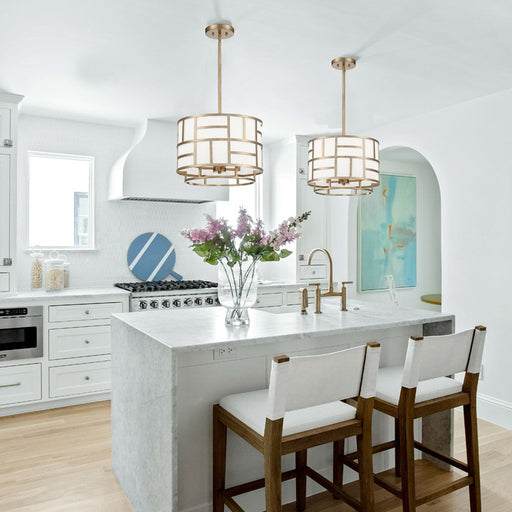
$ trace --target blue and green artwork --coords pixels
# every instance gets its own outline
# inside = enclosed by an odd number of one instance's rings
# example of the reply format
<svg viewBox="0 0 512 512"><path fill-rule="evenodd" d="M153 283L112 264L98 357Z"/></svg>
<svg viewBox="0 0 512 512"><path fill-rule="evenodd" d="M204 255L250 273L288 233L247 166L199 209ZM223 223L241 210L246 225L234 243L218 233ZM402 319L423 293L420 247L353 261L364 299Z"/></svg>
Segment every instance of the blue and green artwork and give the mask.
<svg viewBox="0 0 512 512"><path fill-rule="evenodd" d="M417 278L416 253L416 177L381 174L380 186L374 189L373 193L360 198L359 236L359 261L360 291L380 290L387 288L385 276L391 274L397 287L415 287Z"/></svg>

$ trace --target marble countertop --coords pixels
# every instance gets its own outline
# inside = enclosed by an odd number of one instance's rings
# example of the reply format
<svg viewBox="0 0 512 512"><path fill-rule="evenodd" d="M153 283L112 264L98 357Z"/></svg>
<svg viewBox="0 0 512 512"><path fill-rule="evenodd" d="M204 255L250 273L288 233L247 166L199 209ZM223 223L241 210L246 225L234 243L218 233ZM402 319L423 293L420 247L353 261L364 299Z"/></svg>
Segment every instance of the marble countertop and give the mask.
<svg viewBox="0 0 512 512"><path fill-rule="evenodd" d="M212 348L217 344L235 342L243 344L266 343L277 338L293 338L305 336L320 336L329 334L346 333L454 320L453 315L424 310L417 310L387 306L369 303L351 303L347 312L340 312L338 301L323 300L321 315L315 315L310 307L309 315L301 315L298 306L258 309L250 309L251 325L240 327L227 327L224 322L225 309L221 307L201 308L186 310L152 311L113 314L113 323L120 321L134 329L177 351L192 351Z"/></svg>
<svg viewBox="0 0 512 512"><path fill-rule="evenodd" d="M7 307L11 304L19 305L20 303L27 304L42 303L50 302L54 303L81 300L105 299L119 297L125 297L129 296L129 292L115 287L110 288L68 289L56 292L47 292L44 290L40 290L20 292L16 294L0 294L0 306Z"/></svg>

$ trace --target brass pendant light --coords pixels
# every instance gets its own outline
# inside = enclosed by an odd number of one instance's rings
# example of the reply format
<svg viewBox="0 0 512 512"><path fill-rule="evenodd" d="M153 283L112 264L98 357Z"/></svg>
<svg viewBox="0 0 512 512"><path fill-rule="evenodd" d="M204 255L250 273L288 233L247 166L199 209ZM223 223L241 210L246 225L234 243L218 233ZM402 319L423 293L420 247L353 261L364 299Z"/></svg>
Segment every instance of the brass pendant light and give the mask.
<svg viewBox="0 0 512 512"><path fill-rule="evenodd" d="M206 37L218 40L218 113L195 115L182 118L177 122L177 173L183 176L186 183L202 186L233 186L248 185L254 183L257 175L262 174L262 121L252 116L222 113L222 83L221 50L222 40L234 36L234 29L231 25L215 24L205 28Z"/></svg>
<svg viewBox="0 0 512 512"><path fill-rule="evenodd" d="M330 64L336 69L342 71L342 135L318 137L308 141L308 185L312 186L317 194L332 196L356 196L370 194L375 186L379 186L379 143L376 139L345 134L345 71L355 68L356 63L355 59L347 57L337 57Z"/></svg>

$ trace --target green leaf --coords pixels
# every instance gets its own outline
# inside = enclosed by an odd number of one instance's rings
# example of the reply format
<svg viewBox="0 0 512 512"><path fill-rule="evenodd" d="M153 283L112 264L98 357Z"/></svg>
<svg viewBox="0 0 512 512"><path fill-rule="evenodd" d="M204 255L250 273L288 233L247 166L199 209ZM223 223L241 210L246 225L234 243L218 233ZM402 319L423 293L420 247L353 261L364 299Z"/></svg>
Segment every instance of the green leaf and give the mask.
<svg viewBox="0 0 512 512"><path fill-rule="evenodd" d="M292 251L286 249L282 249L279 254L280 258L285 258L291 255L292 253Z"/></svg>

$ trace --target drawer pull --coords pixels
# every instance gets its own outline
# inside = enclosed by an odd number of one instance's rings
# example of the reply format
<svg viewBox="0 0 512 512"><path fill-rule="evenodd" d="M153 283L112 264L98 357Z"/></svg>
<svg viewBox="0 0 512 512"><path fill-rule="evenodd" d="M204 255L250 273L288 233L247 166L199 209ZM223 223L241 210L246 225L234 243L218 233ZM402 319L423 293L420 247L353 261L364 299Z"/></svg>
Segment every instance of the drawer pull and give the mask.
<svg viewBox="0 0 512 512"><path fill-rule="evenodd" d="M91 342L89 340L85 340L85 344L89 344Z"/></svg>
<svg viewBox="0 0 512 512"><path fill-rule="evenodd" d="M17 383L10 384L0 385L0 388L15 387L20 386L21 384L21 382L17 382Z"/></svg>
<svg viewBox="0 0 512 512"><path fill-rule="evenodd" d="M89 376L85 376L85 380L88 381L90 380L90 377Z"/></svg>
<svg viewBox="0 0 512 512"><path fill-rule="evenodd" d="M90 310L85 310L85 314L88 315L90 314Z"/></svg>

